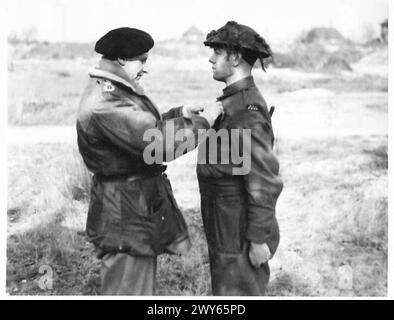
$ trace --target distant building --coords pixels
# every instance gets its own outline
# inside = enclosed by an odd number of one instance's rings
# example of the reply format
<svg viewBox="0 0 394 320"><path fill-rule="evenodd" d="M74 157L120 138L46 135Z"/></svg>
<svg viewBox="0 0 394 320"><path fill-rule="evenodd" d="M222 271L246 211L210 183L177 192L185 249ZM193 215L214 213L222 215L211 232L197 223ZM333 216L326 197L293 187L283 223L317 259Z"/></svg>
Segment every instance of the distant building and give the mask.
<svg viewBox="0 0 394 320"><path fill-rule="evenodd" d="M346 42L346 40L343 36L338 30L334 28L323 27L319 27L317 28L312 28L305 36L302 40L305 43L313 43L317 42L326 43L342 43Z"/></svg>
<svg viewBox="0 0 394 320"><path fill-rule="evenodd" d="M184 40L187 42L196 42L203 41L205 36L197 27L193 25L187 30L183 33L182 38Z"/></svg>
<svg viewBox="0 0 394 320"><path fill-rule="evenodd" d="M387 19L381 23L381 36L380 36L382 41L386 43L388 42L388 19Z"/></svg>

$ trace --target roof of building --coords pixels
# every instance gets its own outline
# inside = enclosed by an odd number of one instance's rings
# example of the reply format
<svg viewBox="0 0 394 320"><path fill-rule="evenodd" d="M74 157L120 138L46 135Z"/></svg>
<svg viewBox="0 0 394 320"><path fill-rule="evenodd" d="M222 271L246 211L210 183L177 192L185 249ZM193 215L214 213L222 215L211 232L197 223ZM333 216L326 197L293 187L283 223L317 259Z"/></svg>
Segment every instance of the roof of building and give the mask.
<svg viewBox="0 0 394 320"><path fill-rule="evenodd" d="M336 40L343 41L345 40L342 34L336 29L334 28L321 27L317 28L314 28L309 31L306 35L304 39L307 43L309 43L321 40Z"/></svg>
<svg viewBox="0 0 394 320"><path fill-rule="evenodd" d="M184 32L182 36L184 37L193 36L203 37L204 35L197 27L193 25L194 26L192 26Z"/></svg>

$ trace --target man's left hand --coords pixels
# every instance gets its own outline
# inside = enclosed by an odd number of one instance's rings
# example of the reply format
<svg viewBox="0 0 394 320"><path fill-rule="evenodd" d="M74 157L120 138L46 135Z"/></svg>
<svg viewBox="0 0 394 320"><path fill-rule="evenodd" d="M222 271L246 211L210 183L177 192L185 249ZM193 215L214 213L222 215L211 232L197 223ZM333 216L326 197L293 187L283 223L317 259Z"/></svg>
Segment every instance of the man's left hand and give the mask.
<svg viewBox="0 0 394 320"><path fill-rule="evenodd" d="M184 106L182 110L182 113L184 117L189 119L194 115L198 115L199 113L199 112L203 111L204 107L198 106Z"/></svg>
<svg viewBox="0 0 394 320"><path fill-rule="evenodd" d="M257 268L261 267L261 265L267 262L271 257L271 253L269 248L267 244L266 243L260 244L259 244L252 242L251 241L249 251L249 255L250 261L253 267Z"/></svg>

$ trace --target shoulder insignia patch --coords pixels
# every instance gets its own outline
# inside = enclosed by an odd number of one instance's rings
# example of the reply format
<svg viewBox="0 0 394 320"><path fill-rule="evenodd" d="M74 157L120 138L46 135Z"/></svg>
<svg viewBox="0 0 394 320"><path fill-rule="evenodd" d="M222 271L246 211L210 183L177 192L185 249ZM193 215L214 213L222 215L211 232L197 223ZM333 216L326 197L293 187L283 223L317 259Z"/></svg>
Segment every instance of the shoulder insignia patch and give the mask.
<svg viewBox="0 0 394 320"><path fill-rule="evenodd" d="M103 91L106 92L111 92L115 90L115 89L113 85L110 81L104 81Z"/></svg>
<svg viewBox="0 0 394 320"><path fill-rule="evenodd" d="M247 110L256 111L260 110L259 109L259 106L250 104L250 105L247 106Z"/></svg>

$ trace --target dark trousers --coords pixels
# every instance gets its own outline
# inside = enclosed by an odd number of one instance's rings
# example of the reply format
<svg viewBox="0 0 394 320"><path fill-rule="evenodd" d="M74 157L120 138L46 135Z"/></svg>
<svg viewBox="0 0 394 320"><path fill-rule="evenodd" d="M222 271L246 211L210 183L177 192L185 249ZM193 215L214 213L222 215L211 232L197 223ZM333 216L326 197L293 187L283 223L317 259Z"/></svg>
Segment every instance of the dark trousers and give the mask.
<svg viewBox="0 0 394 320"><path fill-rule="evenodd" d="M247 211L246 194L244 189L242 177L232 177L220 179L206 179L199 176L199 184L201 196L201 209L205 232L208 244L210 263L212 290L213 295L224 295L229 296L233 295L246 296L259 296L264 295L269 279L270 272L268 262L259 268L254 268L251 264L248 256L249 250L249 242L245 237L247 222Z"/></svg>
<svg viewBox="0 0 394 320"><path fill-rule="evenodd" d="M101 291L101 295L154 295L155 291L155 283L157 259L156 257L139 256L132 256L126 253L117 252L113 253L107 253L102 257L101 274L101 282L102 286Z"/></svg>

